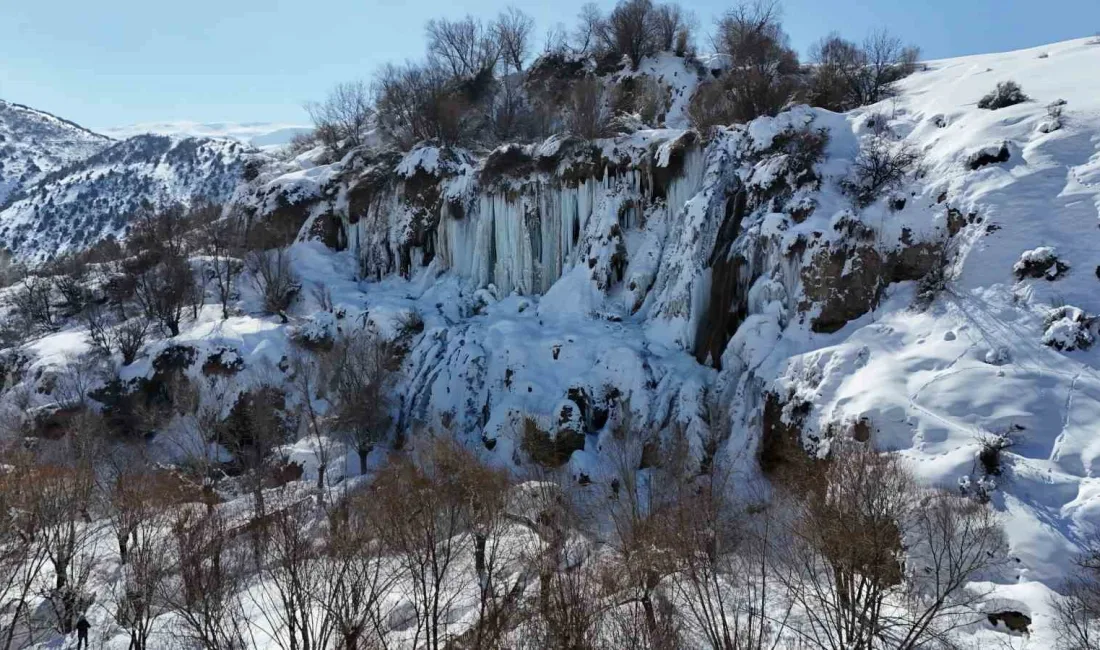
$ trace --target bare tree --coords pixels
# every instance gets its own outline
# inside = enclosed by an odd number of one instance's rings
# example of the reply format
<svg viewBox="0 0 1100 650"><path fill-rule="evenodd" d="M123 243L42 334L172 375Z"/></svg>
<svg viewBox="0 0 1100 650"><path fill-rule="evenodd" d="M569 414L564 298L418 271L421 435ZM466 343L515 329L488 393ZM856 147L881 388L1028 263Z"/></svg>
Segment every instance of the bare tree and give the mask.
<svg viewBox="0 0 1100 650"><path fill-rule="evenodd" d="M572 134L582 138L591 140L609 136L611 119L610 113L605 99L603 87L599 79L594 77L586 77L576 82L573 88L566 116L566 128Z"/></svg>
<svg viewBox="0 0 1100 650"><path fill-rule="evenodd" d="M178 336L180 332L180 324L187 308L195 302L195 281L189 261L185 256L172 254L163 258L153 266L139 273L135 278L135 298L146 318L158 324L167 336Z"/></svg>
<svg viewBox="0 0 1100 650"><path fill-rule="evenodd" d="M1054 625L1059 643L1057 647L1061 650L1100 650L1100 549L1093 540L1085 551L1076 559L1080 570L1068 578L1062 588L1062 595L1054 598L1051 603L1055 618Z"/></svg>
<svg viewBox="0 0 1100 650"><path fill-rule="evenodd" d="M531 513L527 526L534 534L524 550L524 564L537 573L537 588L526 602L519 624L519 637L524 641L523 648L569 648L579 650L594 650L607 629L612 601L605 569L597 560L592 541L587 533L592 527L583 496L571 486L561 486L556 481L544 478L525 486L525 500Z"/></svg>
<svg viewBox="0 0 1100 650"><path fill-rule="evenodd" d="M380 517L386 542L402 568L402 584L413 607L415 630L412 646L438 650L445 648L454 636L454 612L463 595L470 588L470 578L461 571L462 536L466 531L468 502L462 489L452 447L442 440L428 439L427 448L417 463L401 457L379 472L374 483L377 488L375 495L380 505Z"/></svg>
<svg viewBox="0 0 1100 650"><path fill-rule="evenodd" d="M236 285L238 277L244 266L242 258L244 247L241 219L234 215L227 218L214 220L204 230L206 236L202 246L210 259L207 266L221 307L223 320L229 318L229 306L236 294L237 289Z"/></svg>
<svg viewBox="0 0 1100 650"><path fill-rule="evenodd" d="M386 619L391 610L388 601L399 575L387 558L378 503L370 493L348 495L336 503L329 511L323 546L326 587L320 592L320 605L328 611L341 644L341 650L364 650L378 646L384 647L388 631Z"/></svg>
<svg viewBox="0 0 1100 650"><path fill-rule="evenodd" d="M864 74L865 58L864 52L854 43L846 40L834 32L812 45L809 54L814 66L808 91L809 95L808 99L814 105L837 111L846 111L859 105L860 98L856 93L860 77Z"/></svg>
<svg viewBox="0 0 1100 650"><path fill-rule="evenodd" d="M652 55L660 49L660 36L658 24L657 13L651 0L620 0L601 26L600 35L607 49L611 51L629 58L632 68L636 70L644 57Z"/></svg>
<svg viewBox="0 0 1100 650"><path fill-rule="evenodd" d="M272 250L256 251L249 254L247 264L253 284L261 297L263 309L267 313L279 316L284 323L289 321L286 312L302 288L291 266L291 254L288 248L277 248Z"/></svg>
<svg viewBox="0 0 1100 650"><path fill-rule="evenodd" d="M326 373L331 392L335 429L358 455L361 473L365 473L368 456L377 444L384 440L390 425L390 391L393 386L393 350L389 344L370 332L362 332L339 340L326 360Z"/></svg>
<svg viewBox="0 0 1100 650"><path fill-rule="evenodd" d="M900 39L882 30L870 34L860 46L833 33L811 46L810 56L814 64L809 91L809 100L815 104L833 110L842 111L883 100L896 94L896 82L914 72L919 54L917 47L903 45Z"/></svg>
<svg viewBox="0 0 1100 650"><path fill-rule="evenodd" d="M682 56L686 53L692 39L692 33L696 24L695 17L689 12L685 12L678 4L669 3L655 6L653 21L653 33L656 43L656 48L661 51L674 51L678 55Z"/></svg>
<svg viewBox="0 0 1100 650"><path fill-rule="evenodd" d="M718 22L714 42L716 50L728 58L729 69L721 81L728 89L734 102L734 111L738 121L747 121L763 115L774 115L793 99L798 89L799 62L796 53L789 47L788 38L782 28L779 5L773 0L755 0L751 4L743 3L725 14Z"/></svg>
<svg viewBox="0 0 1100 650"><path fill-rule="evenodd" d="M329 609L317 605L318 595L323 602L328 600L326 593L333 586L326 582L327 575L317 553L310 513L304 504L297 503L273 512L266 524L270 536L260 573L265 583L264 588L249 591L267 625L267 633L283 650L323 650L328 647L334 631L333 618Z"/></svg>
<svg viewBox="0 0 1100 650"><path fill-rule="evenodd" d="M37 326L47 330L54 330L58 325L56 311L54 307L53 295L54 285L50 280L36 275L28 275L18 289L10 294L10 300L13 307L29 325Z"/></svg>
<svg viewBox="0 0 1100 650"><path fill-rule="evenodd" d="M53 584L44 594L54 614L58 631L64 634L70 634L87 597L84 590L95 562L95 529L90 515L94 486L92 471L88 465L81 463L75 466L43 465L36 472L35 509L41 518L42 524L37 541L42 545L54 578Z"/></svg>
<svg viewBox="0 0 1100 650"><path fill-rule="evenodd" d="M290 441L300 425L292 415L286 412L286 395L282 390L270 385L262 385L238 397L228 416L214 425L215 440L231 452L239 463L244 475L244 483L253 500L253 520L264 521L268 514L264 491L268 465L278 447ZM258 555L262 550L262 536L258 530L253 536L254 550Z"/></svg>
<svg viewBox="0 0 1100 650"><path fill-rule="evenodd" d="M333 418L329 413L321 411L318 402L330 402L329 387L321 361L306 353L297 349L290 357L290 381L297 398L301 421L311 445L316 464L317 477L316 494L319 505L324 503L327 472L336 452L331 433Z"/></svg>
<svg viewBox="0 0 1100 650"><path fill-rule="evenodd" d="M228 533L228 522L216 511L200 514L185 508L177 514L171 527L177 561L178 581L165 590L164 606L176 615L175 633L183 640L203 650L243 650L248 647L246 643L247 623L237 592L237 587L247 564L244 554Z"/></svg>
<svg viewBox="0 0 1100 650"><path fill-rule="evenodd" d="M871 104L891 96L896 93L894 86L895 82L913 72L919 56L919 50L912 46L906 47L899 38L884 30L879 30L871 33L865 40L863 46L864 66L857 82L853 84L853 94L859 105Z"/></svg>
<svg viewBox="0 0 1100 650"><path fill-rule="evenodd" d="M520 558L521 548L511 530L513 525L508 510L512 482L505 471L491 467L472 453L453 445L443 453L451 456L447 460L456 476L458 489L467 505L465 516L468 535L471 542L478 588L478 605L476 622L469 634L474 648L499 648L509 627L520 592L526 585L526 577L507 574L510 567Z"/></svg>
<svg viewBox="0 0 1100 650"><path fill-rule="evenodd" d="M425 64L408 63L400 66L389 64L380 69L374 80L378 126L387 139L403 149L409 149L422 140L435 139L445 144L455 144L468 137L474 128L469 113L468 99L457 91L442 64L430 61Z"/></svg>
<svg viewBox="0 0 1100 650"><path fill-rule="evenodd" d="M435 19L429 20L425 27L429 57L439 61L455 79L471 79L480 75L493 72L501 55L501 45L494 37L493 30L471 16L459 20Z"/></svg>
<svg viewBox="0 0 1100 650"><path fill-rule="evenodd" d="M369 128L373 112L369 87L364 81L342 82L333 87L323 102L311 102L306 104L306 110L314 123L316 135L321 142L332 151L344 151L362 145Z"/></svg>
<svg viewBox="0 0 1100 650"><path fill-rule="evenodd" d="M142 318L133 318L122 323L114 329L112 336L116 348L122 356L123 364L128 365L134 362L138 354L144 345L149 328L148 322Z"/></svg>
<svg viewBox="0 0 1100 650"><path fill-rule="evenodd" d="M162 598L171 581L173 573L171 538L165 531L170 523L166 507L170 500L151 472L119 467L109 493L114 527L122 560L121 579L114 583L115 597L110 613L115 622L129 634L131 640L130 647L136 650L147 650L157 615L162 613Z"/></svg>
<svg viewBox="0 0 1100 650"><path fill-rule="evenodd" d="M44 523L38 508L39 502L33 495L36 471L30 453L12 448L0 447L0 611L5 615L0 620L0 650L12 650L19 629L30 630L31 626L28 618L31 598L47 563L46 547L38 542L40 528Z"/></svg>
<svg viewBox="0 0 1100 650"><path fill-rule="evenodd" d="M597 56L601 53L601 49L605 45L601 36L604 30L604 18L598 6L594 2L583 5L578 15L577 25L572 34L573 49L581 55Z"/></svg>
<svg viewBox="0 0 1100 650"><path fill-rule="evenodd" d="M531 37L534 27L534 20L520 9L511 6L502 12L493 26L493 30L500 49L500 55L506 66L518 73L522 72L526 61L531 53Z"/></svg>
<svg viewBox="0 0 1100 650"><path fill-rule="evenodd" d="M987 594L969 590L968 583L1004 561L1005 541L995 517L983 506L954 495L921 491L898 457L880 454L862 445L848 444L836 450L828 466L799 487L804 502L792 526L793 538L784 551L784 569L777 574L806 618L806 625L796 629L802 641L812 647L918 648L943 639L949 631L980 619L979 605Z"/></svg>

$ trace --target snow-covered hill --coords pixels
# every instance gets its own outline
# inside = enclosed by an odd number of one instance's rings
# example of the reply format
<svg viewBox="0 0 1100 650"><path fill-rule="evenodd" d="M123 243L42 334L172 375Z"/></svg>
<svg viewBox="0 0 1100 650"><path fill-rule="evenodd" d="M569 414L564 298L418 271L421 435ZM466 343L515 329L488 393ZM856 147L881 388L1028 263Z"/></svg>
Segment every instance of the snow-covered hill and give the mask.
<svg viewBox="0 0 1100 650"><path fill-rule="evenodd" d="M756 480L758 454L767 436L794 433L812 454L846 431L869 431L880 448L900 452L927 483L989 495L1006 526L1016 565L995 587L1003 605L1032 615L1039 638L1049 634L1048 597L1072 568L1072 557L1100 519L1100 453L1095 428L1100 418L1100 350L1093 346L1100 307L1100 76L1100 46L1081 39L1023 51L935 61L903 82L900 97L843 115L807 108L728 131L704 149L674 131L643 132L590 150L557 140L526 149L499 150L484 161L427 149L397 160L353 160L262 180L251 201L263 212L308 217L307 230L336 218L344 235L331 241L347 247L367 276L386 278L361 288L371 314L412 309L424 314L426 331L413 351L403 418L441 418L473 440L489 440L503 461L519 454L521 420L531 414L551 430L571 410L606 412L615 396L630 396L630 406L655 427L676 420L701 437L706 403L717 399L734 423L722 448L747 481ZM863 210L839 191L863 142L885 129L890 138L924 154L920 179ZM815 183L791 182L783 134L801 126L825 130L830 139ZM568 461L574 476L599 481L602 437L586 423L587 442ZM978 458L982 440L1000 434L1012 440L1001 476L985 476ZM978 99L1009 79L1020 84L1031 101L997 110L978 109ZM941 265L947 280L928 308L925 304ZM748 199L743 214L733 207L739 193ZM690 354L716 367L696 365Z"/></svg>
<svg viewBox="0 0 1100 650"><path fill-rule="evenodd" d="M767 491L761 457L791 441L807 454L823 454L837 438L852 436L900 454L923 481L987 501L1003 520L1013 562L1003 574L983 576L996 598L985 606L1029 615L1032 636L1009 636L980 620L954 632L975 647L1051 647L1050 601L1100 517L1100 345L1100 110L1100 46L1081 40L1016 52L934 61L902 82L898 98L843 114L802 106L702 137L671 117L666 126L593 142L555 136L537 144L504 146L486 155L425 145L405 154L359 150L330 165L300 160L271 164L240 187L234 181L247 154L239 144L150 137L126 141L99 154L0 213L0 236L25 255L41 256L120 229L124 224L70 216L100 202L105 214L125 214L131 182L142 195L181 199L198 190L228 197L254 217L301 228L289 255L303 290L285 318L262 315L260 296L244 281L227 320L210 299L174 338L151 341L120 379L153 378L162 355L188 359L178 373L197 387L198 402L230 408L237 395L284 378L293 341L371 328L385 336L408 336L392 420L403 432L422 422L451 434L501 467L556 466L581 485L611 482L611 429L629 408L634 431L682 432L699 460L721 459L747 494ZM870 143L920 152L922 163L898 188L860 206L844 188ZM76 324L23 346L30 382L86 349L84 331ZM690 92L698 77L667 56L639 67L676 83L671 94ZM1011 79L1032 99L997 111L977 108L980 97ZM165 455L179 454L190 431L181 416L157 439ZM997 474L989 472L977 458L983 442L997 436L1007 442ZM306 441L287 451L313 477L318 463ZM235 362L225 377L206 377L207 364L226 354ZM327 476L359 470L351 452ZM25 393L32 406L44 406L52 397L44 390ZM92 236L65 230L74 223L91 227Z"/></svg>
<svg viewBox="0 0 1100 650"><path fill-rule="evenodd" d="M48 174L97 153L111 144L111 139L88 130L73 123L29 107L0 100L0 206L6 205L12 195L38 182Z"/></svg>
<svg viewBox="0 0 1100 650"><path fill-rule="evenodd" d="M110 235L119 236L125 232L129 216L145 203L158 208L173 203L188 203L196 199L220 202L228 198L242 181L247 161L259 155L254 149L233 140L186 138L146 135L123 140L48 175L32 186L23 189L22 196L0 211L0 244L21 258L40 261L62 252L82 249Z"/></svg>
<svg viewBox="0 0 1100 650"><path fill-rule="evenodd" d="M278 148L289 143L294 136L310 132L312 127L302 124L262 122L231 123L227 122L205 123L186 121L174 121L172 122L153 122L103 128L99 131L117 139L123 139L139 135L151 134L184 137L213 138L231 139L262 149Z"/></svg>

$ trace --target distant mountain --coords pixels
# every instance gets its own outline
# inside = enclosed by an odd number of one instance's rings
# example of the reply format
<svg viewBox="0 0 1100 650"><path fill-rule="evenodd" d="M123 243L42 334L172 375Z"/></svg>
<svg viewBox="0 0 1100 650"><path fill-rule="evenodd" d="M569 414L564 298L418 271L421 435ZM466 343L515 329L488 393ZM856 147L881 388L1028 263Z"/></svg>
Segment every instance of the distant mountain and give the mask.
<svg viewBox="0 0 1100 650"><path fill-rule="evenodd" d="M309 126L298 124L259 122L235 123L202 123L186 121L162 122L144 123L105 128L102 132L119 139L146 134L192 137L219 138L231 139L263 149L280 147L288 143L295 135L313 130Z"/></svg>
<svg viewBox="0 0 1100 650"><path fill-rule="evenodd" d="M22 191L38 182L47 175L68 165L87 158L113 144L112 138L95 133L76 124L42 111L18 104L0 100L0 208Z"/></svg>
<svg viewBox="0 0 1100 650"><path fill-rule="evenodd" d="M145 203L159 208L171 203L188 203L198 198L218 202L226 200L242 180L248 160L264 156L255 149L236 140L142 135L113 143L90 156L48 174L33 186L25 187L19 196L0 211L0 246L8 248L19 258L41 261L59 253L88 246L108 236L124 236L130 216Z"/></svg>

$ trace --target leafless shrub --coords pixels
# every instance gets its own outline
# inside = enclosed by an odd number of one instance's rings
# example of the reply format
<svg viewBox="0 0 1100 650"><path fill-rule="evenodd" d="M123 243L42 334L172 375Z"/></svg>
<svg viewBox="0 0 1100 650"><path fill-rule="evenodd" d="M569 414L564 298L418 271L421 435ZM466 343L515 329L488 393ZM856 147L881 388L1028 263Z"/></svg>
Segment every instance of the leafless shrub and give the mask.
<svg viewBox="0 0 1100 650"><path fill-rule="evenodd" d="M319 310L333 314L334 310L333 297L330 288L326 285L319 283L315 283L311 288L311 295Z"/></svg>
<svg viewBox="0 0 1100 650"><path fill-rule="evenodd" d="M1002 453L1012 447L1014 443L1011 437L1007 435L986 434L978 438L979 448L978 459L984 473L988 476L1000 476L1003 472L1003 464Z"/></svg>
<svg viewBox="0 0 1100 650"><path fill-rule="evenodd" d="M981 109L995 110L1030 101L1030 99L1016 82L1009 80L997 83L994 90L980 99L977 106Z"/></svg>
<svg viewBox="0 0 1100 650"><path fill-rule="evenodd" d="M905 179L918 170L922 159L921 152L906 142L896 142L885 133L878 133L863 139L859 153L853 164L851 177L842 182L842 188L851 195L858 206L865 207L877 200L886 192L899 188Z"/></svg>
<svg viewBox="0 0 1100 650"><path fill-rule="evenodd" d="M295 134L280 155L286 159L292 159L299 155L313 149L318 146L321 142L319 134L314 131Z"/></svg>
<svg viewBox="0 0 1100 650"><path fill-rule="evenodd" d="M59 273L53 277L54 289L61 299L61 304L67 316L74 316L80 313L92 298L91 293L87 286L88 274L88 266L83 260L73 257L65 261Z"/></svg>
<svg viewBox="0 0 1100 650"><path fill-rule="evenodd" d="M363 81L342 82L333 87L324 101L307 103L305 107L315 126L314 136L331 151L344 151L362 145L369 128L373 111L369 87Z"/></svg>
<svg viewBox="0 0 1100 650"><path fill-rule="evenodd" d="M688 108L688 116L693 128L701 133L706 134L716 127L736 123L738 116L735 105L729 90L720 80L711 80L699 84L692 96Z"/></svg>
<svg viewBox="0 0 1100 650"><path fill-rule="evenodd" d="M289 249L279 248L271 250L254 251L248 255L246 263L253 283L261 297L263 309L266 313L279 316L284 323L288 321L286 313L298 294L301 287L296 274L291 267L291 255Z"/></svg>
<svg viewBox="0 0 1100 650"><path fill-rule="evenodd" d="M0 287L5 287L10 286L26 275L26 270L22 264L15 261L11 252L6 249L0 249Z"/></svg>
<svg viewBox="0 0 1100 650"><path fill-rule="evenodd" d="M647 76L640 76L624 80L614 87L611 103L615 113L626 113L637 114L645 125L652 126L657 126L661 124L669 107L670 94L661 84L651 77Z"/></svg>

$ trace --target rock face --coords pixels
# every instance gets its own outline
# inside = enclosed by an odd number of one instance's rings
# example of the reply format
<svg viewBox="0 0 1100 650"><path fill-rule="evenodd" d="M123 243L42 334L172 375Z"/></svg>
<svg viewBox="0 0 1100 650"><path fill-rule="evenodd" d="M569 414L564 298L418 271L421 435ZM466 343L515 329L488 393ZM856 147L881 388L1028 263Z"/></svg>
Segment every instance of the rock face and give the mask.
<svg viewBox="0 0 1100 650"><path fill-rule="evenodd" d="M790 324L820 333L834 332L873 310L893 283L919 280L942 264L946 223L933 221L917 201L886 200L860 211L823 171L832 148L857 151L859 137L842 117L802 106L779 116L717 131L707 141L689 130L659 129L593 142L555 136L535 145L505 145L483 156L425 144L404 155L357 150L338 162L301 169L269 168L236 194L236 201L255 218L296 228L298 240L315 240L358 261L359 278L382 285L408 281L412 293L451 277L461 287L460 296L434 305L448 326L425 331L409 349L399 422L434 421L511 461L561 466L593 453L591 448L628 406L642 428L667 429L672 421L690 432L701 459L704 455L706 400L721 400L722 391L709 392L696 374L680 367L684 353L720 373L728 390L754 393L762 389L751 368ZM605 338L607 326L638 334L634 339ZM553 322L572 332L580 322L584 336L562 336ZM598 480L584 464L574 472ZM478 319L483 316L498 324L487 329Z"/></svg>

